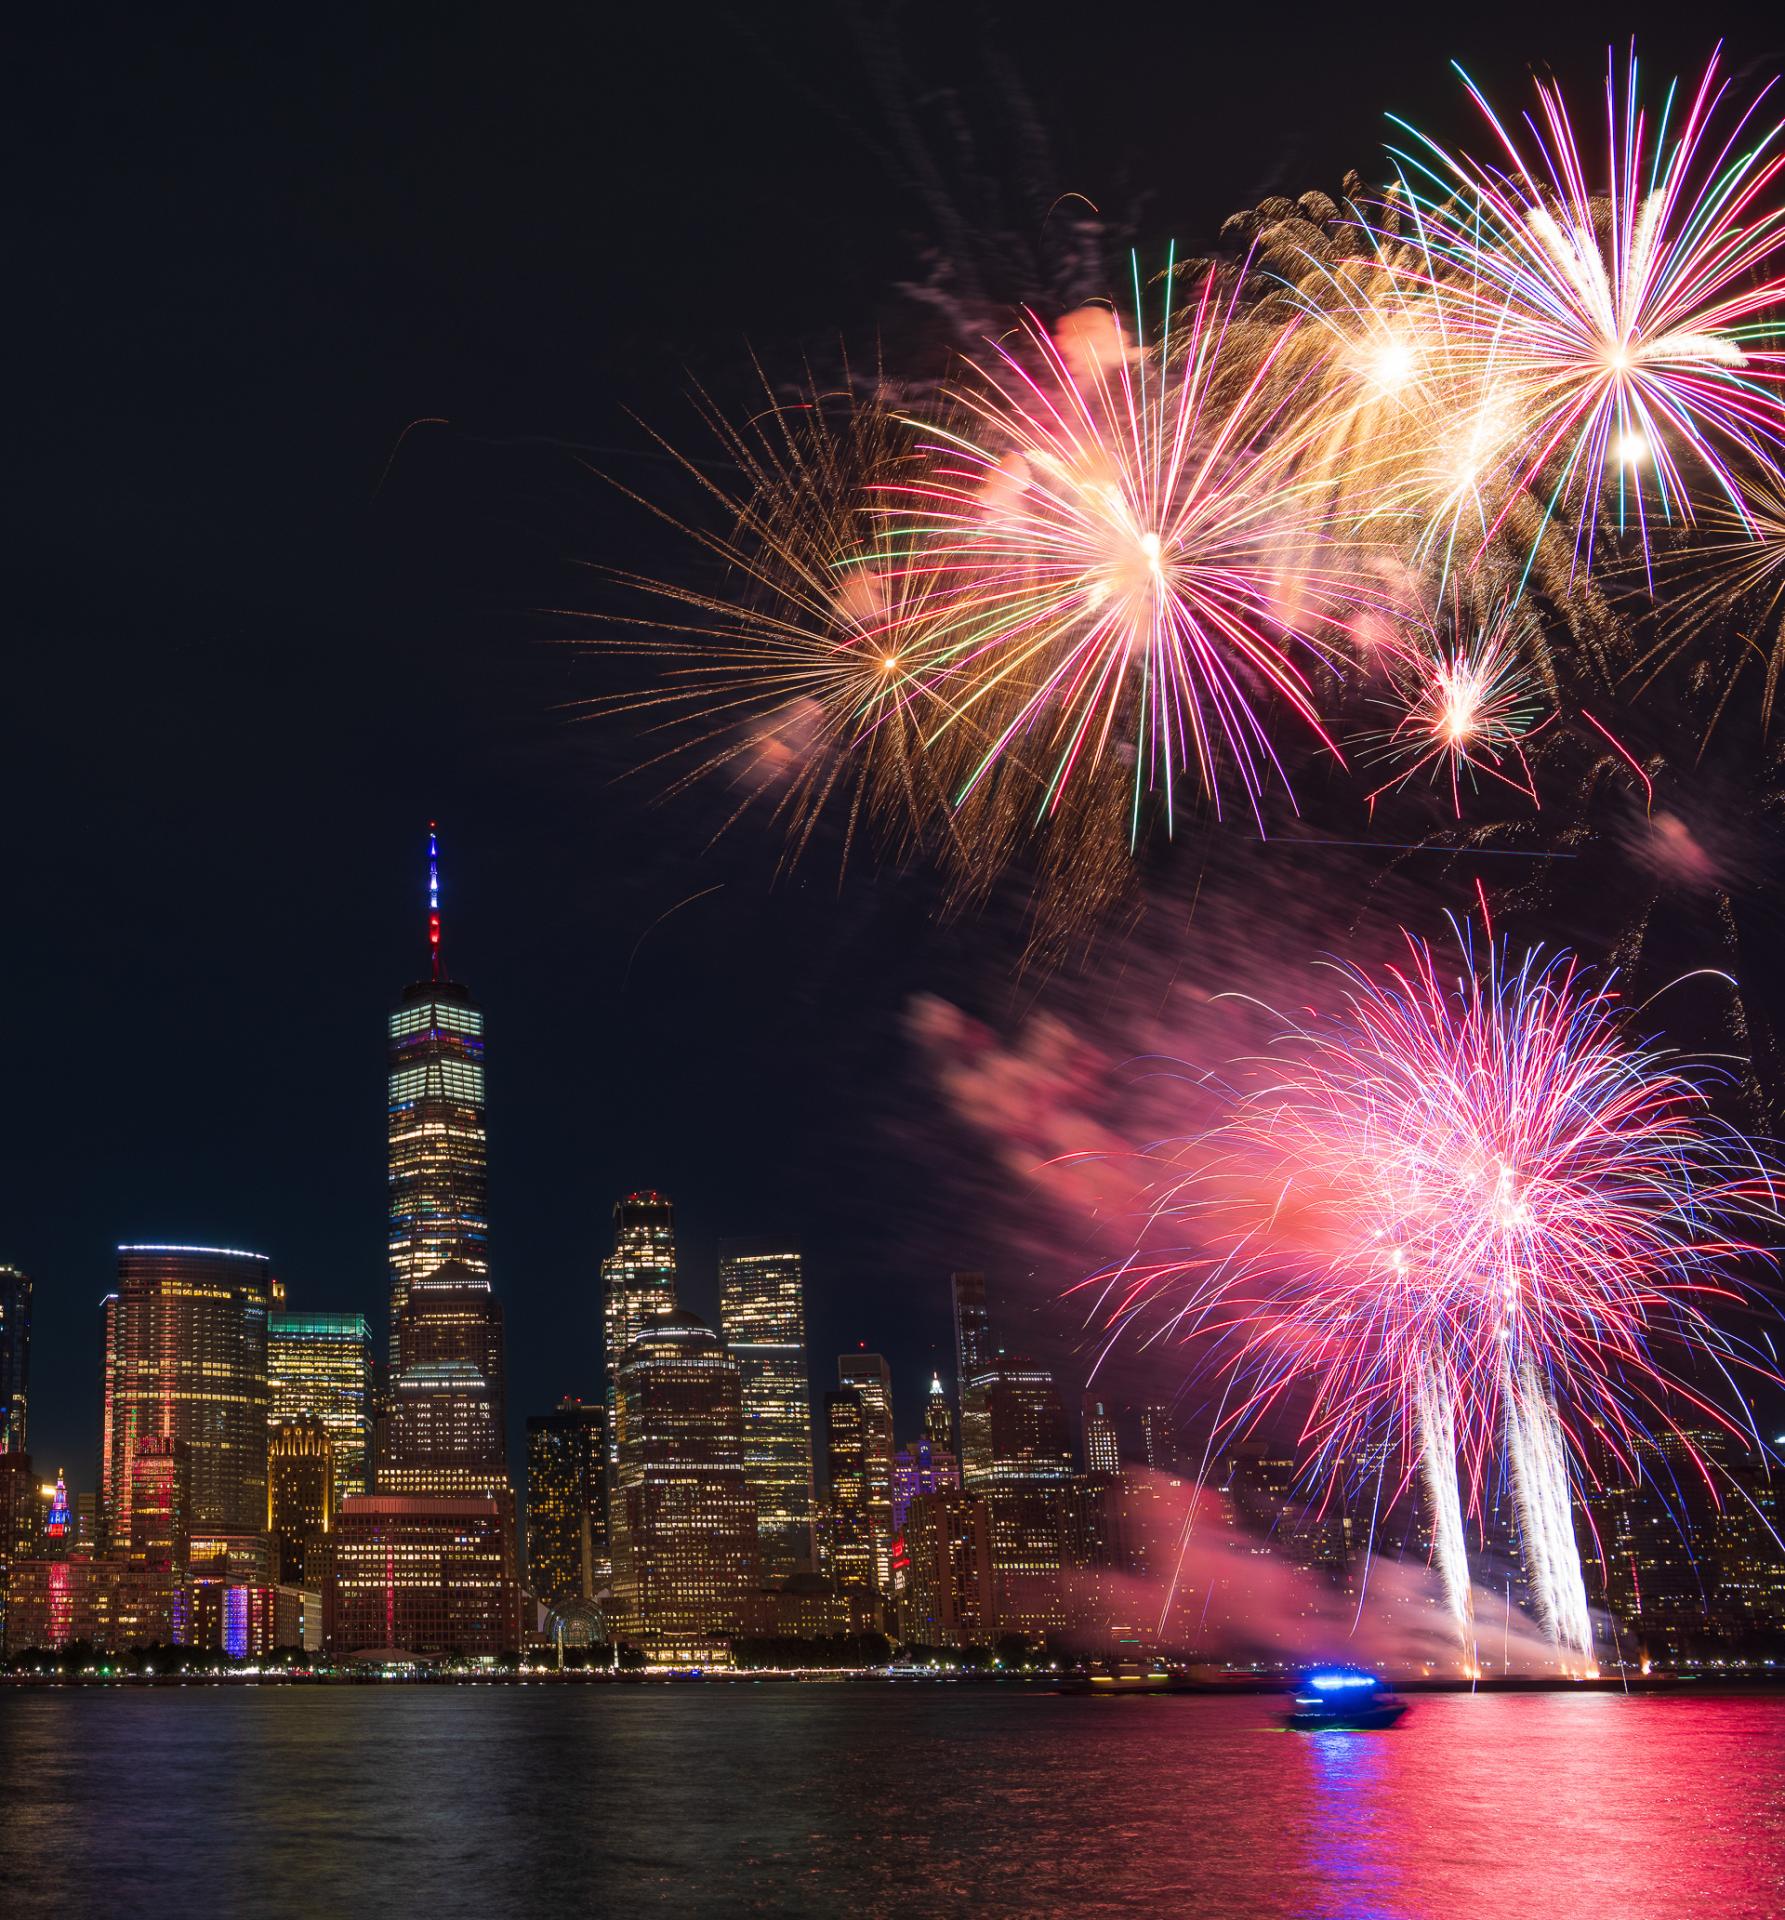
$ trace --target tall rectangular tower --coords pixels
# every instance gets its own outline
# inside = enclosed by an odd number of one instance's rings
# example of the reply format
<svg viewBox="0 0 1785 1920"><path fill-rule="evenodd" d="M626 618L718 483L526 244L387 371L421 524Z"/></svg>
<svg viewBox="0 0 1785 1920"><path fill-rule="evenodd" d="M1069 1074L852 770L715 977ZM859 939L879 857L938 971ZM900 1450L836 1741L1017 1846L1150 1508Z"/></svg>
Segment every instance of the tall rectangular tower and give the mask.
<svg viewBox="0 0 1785 1920"><path fill-rule="evenodd" d="M189 1461L193 1531L258 1533L266 1529L268 1420L267 1342L269 1278L266 1256L238 1250L147 1243L118 1247L118 1289L106 1304L107 1365L104 1503L109 1537L119 1544L129 1538L137 1442L151 1436L184 1442Z"/></svg>
<svg viewBox="0 0 1785 1920"><path fill-rule="evenodd" d="M719 1268L722 1334L742 1374L745 1467L756 1498L762 1575L783 1578L812 1566L813 1469L810 1398L805 1339L802 1260L799 1251L783 1244L728 1242L720 1247Z"/></svg>
<svg viewBox="0 0 1785 1920"><path fill-rule="evenodd" d="M314 1416L327 1427L332 1444L336 1500L367 1492L370 1485L372 1338L366 1318L358 1314L305 1314L275 1309L269 1321L268 1369L271 1419L282 1423Z"/></svg>
<svg viewBox="0 0 1785 1920"><path fill-rule="evenodd" d="M388 1145L391 1366L393 1377L402 1369L400 1322L411 1281L425 1278L450 1261L483 1275L488 1270L487 1173L483 1016L466 988L446 977L441 956L437 835L429 828L429 977L406 988L388 1023Z"/></svg>
<svg viewBox="0 0 1785 1920"><path fill-rule="evenodd" d="M867 1505L874 1532L874 1569L876 1590L884 1594L890 1590L893 1529L893 1475L895 1447L890 1369L881 1354L861 1352L839 1356L837 1365L839 1386L857 1391L862 1401L865 1464L867 1480Z"/></svg>
<svg viewBox="0 0 1785 1920"><path fill-rule="evenodd" d="M969 1383L992 1366L995 1356L990 1335L985 1275L981 1272L961 1271L951 1275L957 1351L956 1389L964 1402Z"/></svg>
<svg viewBox="0 0 1785 1920"><path fill-rule="evenodd" d="M613 1211L615 1233L612 1253L601 1262L603 1329L607 1381L606 1403L610 1465L617 1460L616 1399L618 1376L631 1342L655 1315L674 1309L677 1303L677 1266L673 1203L655 1191L636 1191L618 1200Z"/></svg>
<svg viewBox="0 0 1785 1920"><path fill-rule="evenodd" d="M32 1284L28 1275L16 1268L0 1264L0 1453L28 1453L28 1398L31 1325Z"/></svg>

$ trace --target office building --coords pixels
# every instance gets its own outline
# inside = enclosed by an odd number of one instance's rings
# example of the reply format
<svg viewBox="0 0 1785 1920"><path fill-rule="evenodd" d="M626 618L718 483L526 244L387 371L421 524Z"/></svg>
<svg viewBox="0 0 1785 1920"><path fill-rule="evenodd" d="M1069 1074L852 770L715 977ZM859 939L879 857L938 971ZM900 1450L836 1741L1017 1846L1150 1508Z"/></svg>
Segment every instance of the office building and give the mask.
<svg viewBox="0 0 1785 1920"><path fill-rule="evenodd" d="M16 1268L0 1264L0 1454L29 1452L28 1415L32 1305L32 1284L28 1275Z"/></svg>
<svg viewBox="0 0 1785 1920"><path fill-rule="evenodd" d="M831 1577L845 1590L876 1593L876 1534L869 1495L866 1429L862 1395L857 1389L845 1388L827 1393L824 1400L828 1497L825 1514L827 1555Z"/></svg>
<svg viewBox="0 0 1785 1920"><path fill-rule="evenodd" d="M984 1495L989 1503L997 1614L1003 1631L1037 1636L1064 1625L1065 1490L1073 1474L1073 1450L1067 1419L1051 1372L1022 1358L1000 1354L971 1384L963 1411L963 1483L967 1491Z"/></svg>
<svg viewBox="0 0 1785 1920"><path fill-rule="evenodd" d="M882 1355L862 1351L837 1357L838 1384L861 1395L868 1507L872 1527L876 1592L891 1592L890 1553L895 1534L892 1512L895 1441L890 1370Z"/></svg>
<svg viewBox="0 0 1785 1920"><path fill-rule="evenodd" d="M193 1618L190 1578L191 1456L185 1441L148 1434L137 1441L131 1469L130 1531L124 1542L114 1605L113 1633L118 1647L190 1644Z"/></svg>
<svg viewBox="0 0 1785 1920"><path fill-rule="evenodd" d="M400 1321L411 1285L452 1261L478 1275L488 1273L487 1161L483 1016L467 989L446 975L442 955L437 836L429 829L428 976L406 988L388 1020L388 1149L391 1372L398 1377L407 1358L401 1349Z"/></svg>
<svg viewBox="0 0 1785 1920"><path fill-rule="evenodd" d="M745 1466L757 1507L761 1577L785 1578L813 1565L813 1471L810 1390L807 1371L802 1260L798 1251L782 1245L733 1242L720 1247L719 1269L722 1334L740 1369L743 1399Z"/></svg>
<svg viewBox="0 0 1785 1920"><path fill-rule="evenodd" d="M370 1328L363 1314L298 1313L276 1308L269 1319L268 1343L270 1418L278 1423L315 1417L328 1429L334 1465L336 1501L368 1490L371 1466L373 1348Z"/></svg>
<svg viewBox="0 0 1785 1920"><path fill-rule="evenodd" d="M911 1503L920 1496L960 1488L959 1465L950 1449L935 1445L927 1436L902 1446L895 1455L891 1523L895 1540L904 1530Z"/></svg>
<svg viewBox="0 0 1785 1920"><path fill-rule="evenodd" d="M326 1556L325 1550L335 1517L337 1477L330 1431L320 1419L312 1416L271 1423L269 1439L268 1466L269 1499L268 1530L273 1538L276 1582L302 1587L319 1587Z"/></svg>
<svg viewBox="0 0 1785 1920"><path fill-rule="evenodd" d="M475 1494L513 1503L505 1456L505 1370L503 1314L487 1275L454 1260L409 1283L398 1325L398 1345L404 1363L391 1382L383 1458L377 1464L377 1487L382 1493L451 1496Z"/></svg>
<svg viewBox="0 0 1785 1920"><path fill-rule="evenodd" d="M607 1516L607 1450L603 1409L566 1397L552 1413L532 1416L527 1420L526 1569L529 1588L539 1600L556 1609L591 1600L611 1576Z"/></svg>
<svg viewBox="0 0 1785 1920"><path fill-rule="evenodd" d="M1083 1401L1083 1429L1086 1471L1093 1475L1115 1476L1120 1473L1121 1465L1118 1435L1112 1409L1102 1395L1088 1394Z"/></svg>
<svg viewBox="0 0 1785 1920"><path fill-rule="evenodd" d="M106 1358L102 1444L103 1506L108 1541L113 1550L130 1536L133 1463L140 1439L151 1436L183 1442L190 1457L192 1527L247 1534L265 1527L269 1390L267 1377L268 1273L265 1256L237 1250L147 1243L118 1248L118 1290L105 1302Z"/></svg>
<svg viewBox="0 0 1785 1920"><path fill-rule="evenodd" d="M901 1631L918 1645L961 1648L993 1644L998 1635L989 1507L985 1498L954 1489L923 1493L912 1502L905 1523L906 1588L901 1611Z"/></svg>
<svg viewBox="0 0 1785 1920"><path fill-rule="evenodd" d="M924 1436L934 1448L958 1458L954 1411L939 1375L933 1374L924 1414Z"/></svg>
<svg viewBox="0 0 1785 1920"><path fill-rule="evenodd" d="M347 1498L338 1513L330 1545L331 1576L323 1589L324 1640L334 1655L386 1649L426 1655L496 1656L520 1647L519 1589L514 1559L512 1515L497 1498L375 1494Z"/></svg>
<svg viewBox="0 0 1785 1920"><path fill-rule="evenodd" d="M968 1383L991 1365L995 1352L990 1333L985 1274L979 1272L955 1272L951 1277L956 1341L956 1386L964 1398Z"/></svg>
<svg viewBox="0 0 1785 1920"><path fill-rule="evenodd" d="M729 1641L743 1631L747 1598L757 1587L757 1517L744 1465L742 1392L739 1365L700 1318L679 1310L661 1313L631 1339L618 1375L616 1397L616 1465L611 1506L614 1604L620 1635L658 1657L721 1658Z"/></svg>
<svg viewBox="0 0 1785 1920"><path fill-rule="evenodd" d="M1141 1418L1142 1440L1142 1456L1148 1469L1158 1473L1177 1474L1181 1469L1180 1445L1175 1414L1169 1406L1149 1405L1143 1409Z"/></svg>
<svg viewBox="0 0 1785 1920"><path fill-rule="evenodd" d="M627 1194L614 1206L614 1248L601 1264L603 1331L607 1376L606 1403L611 1466L617 1444L616 1397L618 1374L631 1341L646 1323L677 1305L677 1268L673 1203L663 1195L647 1190Z"/></svg>

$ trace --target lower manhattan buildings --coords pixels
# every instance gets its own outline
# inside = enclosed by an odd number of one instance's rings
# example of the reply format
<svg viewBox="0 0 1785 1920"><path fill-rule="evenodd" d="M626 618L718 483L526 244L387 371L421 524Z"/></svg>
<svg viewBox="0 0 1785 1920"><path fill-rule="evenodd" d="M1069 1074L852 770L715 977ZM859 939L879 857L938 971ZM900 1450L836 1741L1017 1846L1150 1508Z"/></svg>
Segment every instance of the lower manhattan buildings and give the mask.
<svg viewBox="0 0 1785 1920"><path fill-rule="evenodd" d="M373 1356L371 1331L366 1317L356 1313L308 1313L275 1308L268 1324L269 1413L273 1421L320 1420L330 1435L337 1500L369 1490L371 1467Z"/></svg>
<svg viewBox="0 0 1785 1920"><path fill-rule="evenodd" d="M813 1468L810 1390L806 1354L803 1271L800 1252L782 1244L733 1242L721 1245L719 1259L721 1325L725 1343L740 1367L746 1472L757 1507L760 1567L764 1578L784 1578L813 1565Z"/></svg>
<svg viewBox="0 0 1785 1920"><path fill-rule="evenodd" d="M758 1577L757 1513L745 1466L741 1369L704 1320L676 1309L658 1315L631 1341L617 1371L614 1473L611 1507L615 1631L653 1653L697 1660L722 1654L726 1642L742 1633Z"/></svg>

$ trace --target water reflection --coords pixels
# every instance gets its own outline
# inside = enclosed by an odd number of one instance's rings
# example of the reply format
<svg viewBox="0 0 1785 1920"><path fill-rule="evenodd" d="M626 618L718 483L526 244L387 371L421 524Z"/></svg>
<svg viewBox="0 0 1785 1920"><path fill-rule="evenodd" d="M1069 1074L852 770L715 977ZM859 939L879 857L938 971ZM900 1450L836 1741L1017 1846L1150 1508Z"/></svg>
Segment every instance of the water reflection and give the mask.
<svg viewBox="0 0 1785 1920"><path fill-rule="evenodd" d="M0 1695L0 1911L10 1920L45 1914L424 1914L428 1920L552 1912L948 1916L1171 1914L1175 1920L1409 1920L1489 1914L1556 1920L1777 1920L1785 1911L1785 1697L1420 1697L1398 1729L1377 1735L1287 1734L1268 1698L1079 1699L962 1689L756 1686L703 1688L71 1691Z"/></svg>

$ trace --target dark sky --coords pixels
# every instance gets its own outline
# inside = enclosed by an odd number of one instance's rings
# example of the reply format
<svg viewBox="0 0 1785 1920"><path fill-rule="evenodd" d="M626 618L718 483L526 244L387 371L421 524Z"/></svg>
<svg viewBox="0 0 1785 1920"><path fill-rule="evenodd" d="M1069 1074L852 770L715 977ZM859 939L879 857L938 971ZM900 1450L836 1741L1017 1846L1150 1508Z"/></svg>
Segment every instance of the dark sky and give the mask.
<svg viewBox="0 0 1785 1920"><path fill-rule="evenodd" d="M1375 164L1389 109L1448 133L1463 121L1450 56L1509 90L1532 59L1589 80L1603 69L1602 15L1559 8L1077 8L1051 32L1036 8L862 6L393 9L335 26L313 9L65 11L15 63L9 289L4 979L10 1043L0 1171L0 1253L38 1279L32 1450L90 1485L96 1448L100 1300L119 1238L209 1239L269 1251L298 1305L379 1310L384 1296L383 1015L425 956L421 852L428 819L442 823L447 957L488 1013L494 1273L508 1307L515 1416L598 1386L596 1270L616 1193L652 1183L679 1201L691 1303L711 1306L711 1241L722 1232L797 1231L808 1246L815 1379L857 1338L888 1352L906 1408L948 1342L946 1267L979 1264L1028 1300L990 1222L934 1176L935 1138L900 1016L914 991L995 999L1011 956L995 922L936 924L928 882L818 861L776 885L772 846L748 827L706 854L722 795L656 803L651 781L614 784L636 752L625 723L579 724L573 704L605 682L543 608L597 604L586 563L676 565L659 536L577 456L648 486L656 469L627 410L679 433L688 376L741 396L748 346L778 371L847 341L933 361L947 342L908 284L939 254L998 297L1045 296L1016 269L1056 194L1081 190L1146 246L1203 241L1233 207ZM1777 16L1671 12L1647 48L1660 66L1696 65L1722 30L1736 68L1782 59ZM665 908L717 885L642 941Z"/></svg>

